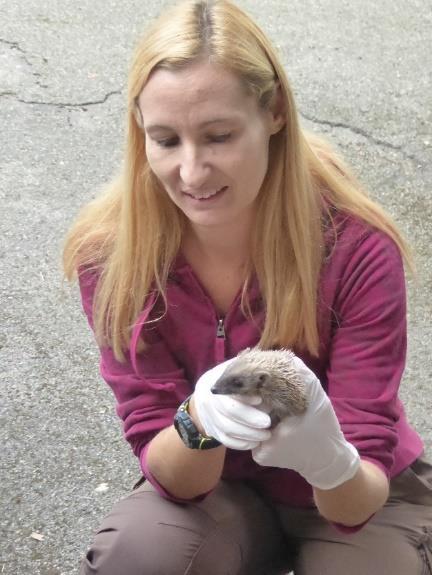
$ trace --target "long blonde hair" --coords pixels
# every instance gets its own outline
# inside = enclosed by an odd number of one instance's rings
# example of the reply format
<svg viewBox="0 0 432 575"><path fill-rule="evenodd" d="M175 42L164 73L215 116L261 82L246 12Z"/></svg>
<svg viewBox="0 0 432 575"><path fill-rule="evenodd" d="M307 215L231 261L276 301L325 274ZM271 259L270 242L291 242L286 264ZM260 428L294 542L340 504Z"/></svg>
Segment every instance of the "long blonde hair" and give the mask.
<svg viewBox="0 0 432 575"><path fill-rule="evenodd" d="M319 275L323 259L323 213L329 205L335 210L353 214L386 233L395 241L404 257L409 261L408 249L398 230L383 210L367 197L347 168L324 141L307 134L300 128L294 100L285 72L266 36L244 12L228 0L186 0L161 16L139 44L130 70L128 90L128 126L127 145L122 172L110 185L104 194L85 207L69 232L64 249L64 266L66 277L71 280L79 268L95 267L100 274L94 308L95 329L98 340L112 347L116 357L121 360L129 344L131 328L151 291L156 290L164 299L168 273L181 244L185 222L184 215L160 189L160 184L150 169L146 157L145 142L136 100L153 70L162 68L176 70L202 58L215 63L236 74L256 97L262 107L268 107L279 84L286 117L285 127L271 138L268 170L260 192L251 260L259 281L266 308L266 319L260 342L263 347L278 345L303 347L313 354L318 353L317 298Z"/></svg>

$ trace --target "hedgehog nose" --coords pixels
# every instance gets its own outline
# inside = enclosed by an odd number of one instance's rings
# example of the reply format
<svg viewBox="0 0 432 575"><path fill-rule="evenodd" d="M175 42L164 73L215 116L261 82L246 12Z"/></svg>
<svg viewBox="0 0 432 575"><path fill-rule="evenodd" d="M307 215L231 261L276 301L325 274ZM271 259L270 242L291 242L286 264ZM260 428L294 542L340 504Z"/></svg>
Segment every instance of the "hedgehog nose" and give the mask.
<svg viewBox="0 0 432 575"><path fill-rule="evenodd" d="M211 387L210 391L214 394L221 394L220 390L215 386L214 386L212 387Z"/></svg>

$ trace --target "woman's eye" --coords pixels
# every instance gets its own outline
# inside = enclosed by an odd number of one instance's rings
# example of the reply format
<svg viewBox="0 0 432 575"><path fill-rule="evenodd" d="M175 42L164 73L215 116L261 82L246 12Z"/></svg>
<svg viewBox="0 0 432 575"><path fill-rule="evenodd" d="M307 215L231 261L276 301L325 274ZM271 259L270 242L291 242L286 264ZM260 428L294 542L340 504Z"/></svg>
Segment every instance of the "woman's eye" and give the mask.
<svg viewBox="0 0 432 575"><path fill-rule="evenodd" d="M222 143L227 141L231 138L231 134L229 133L226 134L214 135L208 137L208 138L211 142L218 143Z"/></svg>
<svg viewBox="0 0 432 575"><path fill-rule="evenodd" d="M178 138L176 137L171 137L173 138L168 138L156 140L157 145L164 148L175 147L178 143Z"/></svg>
<svg viewBox="0 0 432 575"><path fill-rule="evenodd" d="M177 136L173 137L166 138L154 139L157 145L162 148L170 148L174 147L178 145L180 141ZM211 143L223 143L227 141L232 137L230 133L223 134L209 135L205 138Z"/></svg>

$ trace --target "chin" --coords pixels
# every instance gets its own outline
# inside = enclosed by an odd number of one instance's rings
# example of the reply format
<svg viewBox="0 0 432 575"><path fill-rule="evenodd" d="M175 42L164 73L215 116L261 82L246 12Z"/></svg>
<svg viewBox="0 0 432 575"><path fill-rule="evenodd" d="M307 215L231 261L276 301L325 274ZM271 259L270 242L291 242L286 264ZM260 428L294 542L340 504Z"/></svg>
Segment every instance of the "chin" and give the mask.
<svg viewBox="0 0 432 575"><path fill-rule="evenodd" d="M190 225L195 226L206 228L212 228L222 226L232 223L226 219L213 217L215 218L207 217L209 218L195 217L191 217L187 215L186 216Z"/></svg>

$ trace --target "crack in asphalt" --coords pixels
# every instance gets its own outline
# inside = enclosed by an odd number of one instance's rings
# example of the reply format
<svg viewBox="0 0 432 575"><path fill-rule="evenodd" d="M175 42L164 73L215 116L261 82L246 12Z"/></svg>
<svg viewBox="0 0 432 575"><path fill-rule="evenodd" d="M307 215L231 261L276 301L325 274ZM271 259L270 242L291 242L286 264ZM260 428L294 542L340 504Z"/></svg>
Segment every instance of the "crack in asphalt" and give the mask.
<svg viewBox="0 0 432 575"><path fill-rule="evenodd" d="M42 84L40 80L41 74L34 70L34 64L28 59L26 50L23 49L20 44L16 41L11 41L0 38L0 43L4 44L8 46L12 49L14 49L20 52L21 56L24 61L29 67L33 76L35 77L35 82L42 88L47 88L47 84Z"/></svg>
<svg viewBox="0 0 432 575"><path fill-rule="evenodd" d="M103 104L112 96L121 94L120 90L109 91L102 99L97 100L93 100L82 102L70 103L72 102L49 102L37 100L26 100L19 97L16 93L12 92L0 92L0 96L7 97L14 97L18 102L29 105L37 105L54 107L61 108L79 108L84 109L90 106L96 105Z"/></svg>
<svg viewBox="0 0 432 575"><path fill-rule="evenodd" d="M303 118L316 124L328 126L334 128L339 128L346 129L358 135L360 135L377 146L388 148L398 152L408 159L419 164L423 163L417 156L408 153L404 150L402 145L396 145L384 140L375 137L363 129L343 122L338 122L334 121L317 119L302 112L299 112Z"/></svg>
<svg viewBox="0 0 432 575"><path fill-rule="evenodd" d="M24 54L25 54L25 50L22 48L21 47L18 42L14 41L10 41L0 38L0 42L18 50Z"/></svg>

